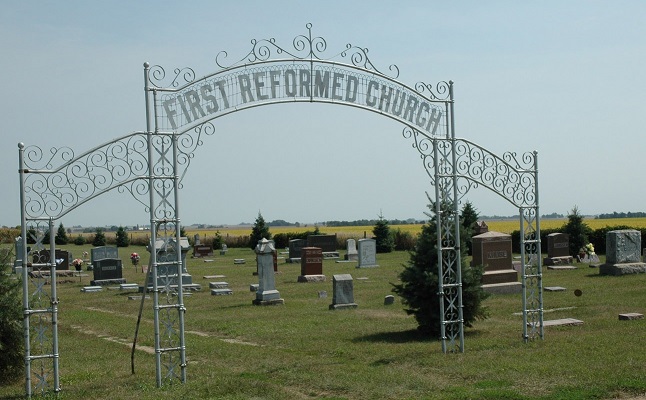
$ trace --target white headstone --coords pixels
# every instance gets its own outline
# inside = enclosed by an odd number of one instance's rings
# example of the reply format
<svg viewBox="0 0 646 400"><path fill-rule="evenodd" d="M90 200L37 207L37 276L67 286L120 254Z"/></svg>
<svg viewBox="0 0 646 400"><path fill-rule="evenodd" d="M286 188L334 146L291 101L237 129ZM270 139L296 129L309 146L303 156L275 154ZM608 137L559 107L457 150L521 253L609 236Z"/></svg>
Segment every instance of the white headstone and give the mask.
<svg viewBox="0 0 646 400"><path fill-rule="evenodd" d="M377 267L376 258L376 240L372 239L360 239L358 242L358 258L359 256L358 268L373 267Z"/></svg>

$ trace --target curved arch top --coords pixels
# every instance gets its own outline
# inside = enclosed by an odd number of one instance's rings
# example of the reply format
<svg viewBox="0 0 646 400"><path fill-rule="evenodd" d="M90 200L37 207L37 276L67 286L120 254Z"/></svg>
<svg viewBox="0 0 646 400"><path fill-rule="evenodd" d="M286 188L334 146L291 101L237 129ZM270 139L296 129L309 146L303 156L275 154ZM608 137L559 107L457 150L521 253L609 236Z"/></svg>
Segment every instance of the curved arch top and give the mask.
<svg viewBox="0 0 646 400"><path fill-rule="evenodd" d="M291 48L278 45L275 39L252 40L252 48L244 57L227 65L223 64L229 54L221 51L216 58L217 71L198 79L192 68L176 68L173 76L168 77L163 67L144 64L148 91L153 93L155 131L182 133L202 123L239 110L268 104L302 102L335 103L367 109L382 114L406 124L430 137L446 133L448 122L446 103L452 101L451 82L442 81L434 85L421 82L411 86L398 82L399 68L394 64L389 66L390 75L379 70L368 56L368 49L347 44L343 50L329 58L323 57L328 45L322 37L312 37L311 24L307 24L308 34L294 37Z"/></svg>

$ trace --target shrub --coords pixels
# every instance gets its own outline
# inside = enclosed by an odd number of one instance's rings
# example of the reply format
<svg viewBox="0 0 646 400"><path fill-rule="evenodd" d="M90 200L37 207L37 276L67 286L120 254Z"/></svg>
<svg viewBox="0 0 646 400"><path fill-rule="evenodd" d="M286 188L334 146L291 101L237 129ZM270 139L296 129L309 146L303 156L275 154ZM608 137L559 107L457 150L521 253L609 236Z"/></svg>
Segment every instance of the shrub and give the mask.
<svg viewBox="0 0 646 400"><path fill-rule="evenodd" d="M79 234L74 240L74 244L77 245L84 245L86 242L85 237Z"/></svg>
<svg viewBox="0 0 646 400"><path fill-rule="evenodd" d="M8 272L11 265L11 251L0 254L0 373L0 384L10 383L16 381L22 374L24 370L24 343L22 318L21 281L12 279Z"/></svg>
<svg viewBox="0 0 646 400"><path fill-rule="evenodd" d="M402 251L409 251L414 249L415 243L415 238L412 233L407 231L403 231L399 228L395 230L394 229L393 234L395 250Z"/></svg>

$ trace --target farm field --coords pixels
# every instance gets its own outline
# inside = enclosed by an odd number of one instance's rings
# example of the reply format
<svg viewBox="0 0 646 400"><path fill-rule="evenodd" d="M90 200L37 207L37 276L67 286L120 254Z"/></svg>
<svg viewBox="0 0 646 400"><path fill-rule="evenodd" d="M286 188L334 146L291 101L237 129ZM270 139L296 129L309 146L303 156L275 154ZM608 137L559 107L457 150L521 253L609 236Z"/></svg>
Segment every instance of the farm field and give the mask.
<svg viewBox="0 0 646 400"><path fill-rule="evenodd" d="M646 227L646 218L619 218L615 219L584 219L584 223L594 230L602 227L611 226L625 225L637 228ZM353 226L333 227L319 226L318 228L322 234L337 234L341 236L360 238L364 237L364 233L369 238L372 234L373 226ZM199 233L202 238L213 237L217 231L223 236L229 235L234 236L251 235L251 226L240 227L234 226L229 226L216 229L195 229L187 228L186 231L189 236ZM510 233L515 230L519 230L519 220L485 220L490 230L505 233ZM308 226L294 227L269 227L271 234L290 232L298 232L311 231L316 228L312 225ZM560 227L567 223L567 218L562 219L543 219L540 221L541 225L541 229L555 229ZM411 233L415 235L420 232L422 224L407 224L405 225L390 225L391 230L400 230ZM146 231L130 232L135 235L149 235Z"/></svg>

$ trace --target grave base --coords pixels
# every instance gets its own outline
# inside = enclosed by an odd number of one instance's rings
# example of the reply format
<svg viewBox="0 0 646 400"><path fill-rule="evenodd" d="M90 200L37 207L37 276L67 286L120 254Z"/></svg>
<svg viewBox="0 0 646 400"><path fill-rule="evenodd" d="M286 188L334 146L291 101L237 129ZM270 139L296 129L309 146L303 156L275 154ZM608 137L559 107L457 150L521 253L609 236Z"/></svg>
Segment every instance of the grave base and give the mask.
<svg viewBox="0 0 646 400"><path fill-rule="evenodd" d="M629 320L644 319L644 315L639 313L622 313L624 314L619 314L619 320Z"/></svg>
<svg viewBox="0 0 646 400"><path fill-rule="evenodd" d="M255 305L267 306L270 305L283 305L284 303L284 299L280 298L278 299L266 300L262 300L256 299L252 301L252 304Z"/></svg>
<svg viewBox="0 0 646 400"><path fill-rule="evenodd" d="M340 253L336 251L332 252L322 252L324 260L325 259L336 259L340 258Z"/></svg>
<svg viewBox="0 0 646 400"><path fill-rule="evenodd" d="M518 282L518 272L512 268L507 270L499 270L485 271L482 277L482 283L486 285L491 284L505 283L514 282Z"/></svg>
<svg viewBox="0 0 646 400"><path fill-rule="evenodd" d="M356 269L357 268L375 268L380 266L376 264L372 264L370 265L357 265Z"/></svg>
<svg viewBox="0 0 646 400"><path fill-rule="evenodd" d="M606 264L601 264L599 267L599 275L612 275L617 276L631 274L646 273L646 263L637 262L639 263Z"/></svg>
<svg viewBox="0 0 646 400"><path fill-rule="evenodd" d="M300 256L299 258L286 258L286 262L289 263L299 263L300 265L301 260Z"/></svg>
<svg viewBox="0 0 646 400"><path fill-rule="evenodd" d="M560 256L558 257L548 257L544 258L543 263L545 266L556 265L565 265L570 264L574 261L572 256Z"/></svg>
<svg viewBox="0 0 646 400"><path fill-rule="evenodd" d="M324 275L300 275L297 281L300 282L325 282L326 280L326 276Z"/></svg>
<svg viewBox="0 0 646 400"><path fill-rule="evenodd" d="M119 285L127 283L125 278L117 278L115 279L107 279L95 280L91 280L90 283L93 287L94 286Z"/></svg>
<svg viewBox="0 0 646 400"><path fill-rule="evenodd" d="M329 305L329 310L349 309L354 309L358 307L359 306L355 303L348 303L346 304L333 304Z"/></svg>
<svg viewBox="0 0 646 400"><path fill-rule="evenodd" d="M226 288L219 288L215 289L211 289L211 295L215 296L222 295L232 295L233 293L234 292L230 289Z"/></svg>
<svg viewBox="0 0 646 400"><path fill-rule="evenodd" d="M553 266L548 266L547 269L552 270L574 270L578 268L576 266L566 265L551 265Z"/></svg>
<svg viewBox="0 0 646 400"><path fill-rule="evenodd" d="M487 292L487 293L496 294L522 293L522 284L519 282L507 282L505 283L498 283L482 285L483 290Z"/></svg>
<svg viewBox="0 0 646 400"><path fill-rule="evenodd" d="M201 291L201 285L197 284L184 284L182 285L183 291ZM165 290L166 286L164 286L158 285L158 290L161 292L165 292ZM147 292L152 292L154 287L150 284L147 288ZM177 285L169 285L169 286L172 290L177 291ZM139 293L143 293L143 286L139 286Z"/></svg>

